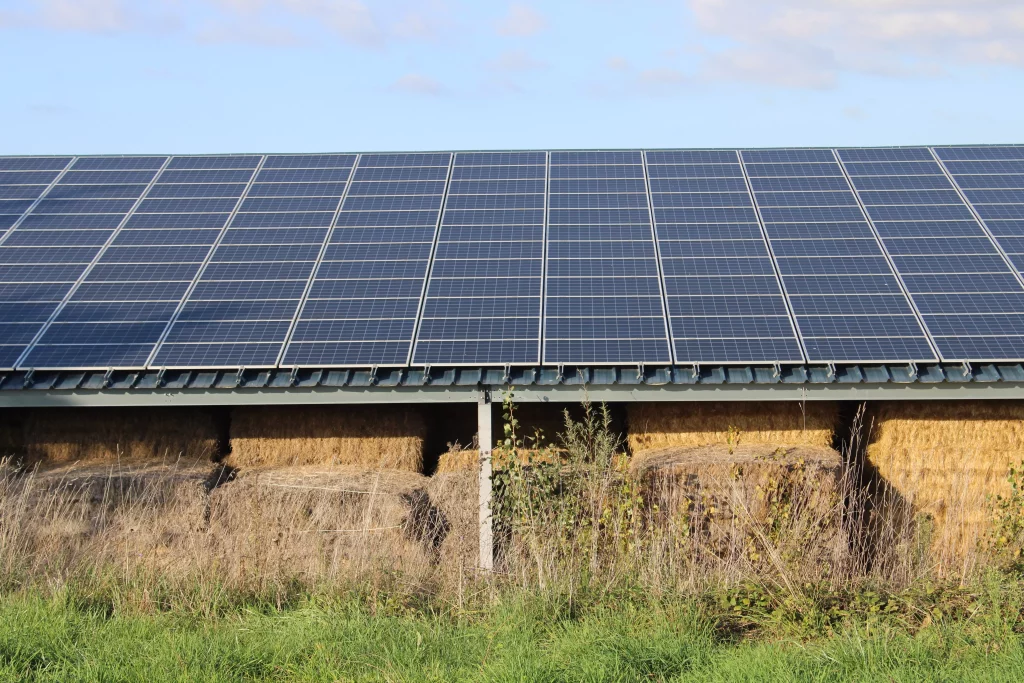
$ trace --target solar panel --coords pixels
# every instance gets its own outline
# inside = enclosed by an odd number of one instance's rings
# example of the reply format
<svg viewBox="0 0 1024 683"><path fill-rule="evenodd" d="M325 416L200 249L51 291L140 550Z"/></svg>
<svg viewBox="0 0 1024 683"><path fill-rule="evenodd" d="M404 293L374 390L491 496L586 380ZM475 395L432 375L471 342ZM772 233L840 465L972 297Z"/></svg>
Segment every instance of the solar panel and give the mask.
<svg viewBox="0 0 1024 683"><path fill-rule="evenodd" d="M360 156L352 175L352 180L307 292L282 361L286 365L349 366L404 365L409 361L417 317L453 154L377 154ZM311 182L306 175L295 182ZM423 188L409 185L423 182Z"/></svg>
<svg viewBox="0 0 1024 683"><path fill-rule="evenodd" d="M721 154L709 165L706 153L672 152L647 152L646 160L651 179L651 192L676 360L681 363L710 362L803 362L803 356L737 155Z"/></svg>
<svg viewBox="0 0 1024 683"><path fill-rule="evenodd" d="M830 150L770 150L741 152L745 167L750 173L750 183L809 361L883 362L936 359L913 310L845 178L842 169ZM776 163L772 157L784 154L786 163Z"/></svg>
<svg viewBox="0 0 1024 683"><path fill-rule="evenodd" d="M509 152L0 158L0 368L40 369L441 366L848 362L1024 361L1024 145L928 148Z"/></svg>
<svg viewBox="0 0 1024 683"><path fill-rule="evenodd" d="M455 155L451 184L446 200L413 357L415 364L537 364L540 359L540 330L547 154L542 152L515 153L462 153Z"/></svg>
<svg viewBox="0 0 1024 683"><path fill-rule="evenodd" d="M1015 173L1017 162L1001 155L990 161L982 159L958 160L956 149L949 151L950 160L940 163L927 148L916 148L910 161L904 151L899 158L887 158L876 152L877 161L856 162L847 149L838 152L854 186L924 320L943 360L1010 360L1024 357L1024 341L1011 314L1024 313L1016 300L1024 294L1024 284L965 201L947 171L980 176L996 172ZM965 334L956 320L967 315L978 325ZM979 214L998 214L979 207ZM927 183L914 182L919 178L927 178Z"/></svg>
<svg viewBox="0 0 1024 683"><path fill-rule="evenodd" d="M664 301L641 151L596 152L551 152L550 159L551 188L549 194L543 361L548 364L668 363L672 360L664 308Z"/></svg>
<svg viewBox="0 0 1024 683"><path fill-rule="evenodd" d="M253 166L251 183L240 192L237 184L213 184L224 189L203 192L204 199L168 199L173 210L194 206L211 211L233 210L225 228L217 234L210 252L198 270L199 275L182 304L153 361L157 366L219 367L228 366L261 367L276 366L344 193L345 182L355 161L355 155L273 155ZM200 193L190 191L163 193L194 197ZM306 182L314 172L320 174L324 181ZM219 193L233 193L223 201L212 196ZM201 164L202 169L212 169L210 164Z"/></svg>

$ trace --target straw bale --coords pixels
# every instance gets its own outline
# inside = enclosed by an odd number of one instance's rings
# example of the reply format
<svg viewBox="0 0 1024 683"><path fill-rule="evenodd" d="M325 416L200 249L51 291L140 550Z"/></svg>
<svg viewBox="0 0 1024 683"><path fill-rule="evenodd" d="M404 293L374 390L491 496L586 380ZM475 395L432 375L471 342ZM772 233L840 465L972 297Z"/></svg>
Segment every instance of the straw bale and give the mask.
<svg viewBox="0 0 1024 683"><path fill-rule="evenodd" d="M880 402L872 406L869 419L872 429L866 456L888 489L882 492L890 507L902 504L931 519L933 549L952 558L970 553L988 529L990 518L989 498L1010 491L1007 477L1010 466L1024 461L1024 401L1000 401L930 402Z"/></svg>
<svg viewBox="0 0 1024 683"><path fill-rule="evenodd" d="M200 409L158 408L43 409L30 411L25 419L23 438L27 466L52 467L76 462L95 463L194 460L210 460L218 455L220 441L215 420L211 412Z"/></svg>
<svg viewBox="0 0 1024 683"><path fill-rule="evenodd" d="M209 527L210 553L221 560L225 573L242 575L247 572L266 575L318 577L343 575L362 568L383 568L417 573L431 566L431 531L423 526L432 519L426 488L427 478L411 472L367 470L352 466L306 467L243 470L234 481L212 492Z"/></svg>
<svg viewBox="0 0 1024 683"><path fill-rule="evenodd" d="M444 536L439 546L439 564L450 569L465 570L478 567L479 553L479 479L476 471L464 470L436 474L431 478L427 489L432 503L439 511L446 523Z"/></svg>
<svg viewBox="0 0 1024 683"><path fill-rule="evenodd" d="M316 466L354 465L420 473L423 467L423 453L427 427L421 413L415 409L372 406L291 406L287 407L246 407L233 409L231 428L231 452L226 462L235 468L318 465Z"/></svg>
<svg viewBox="0 0 1024 683"><path fill-rule="evenodd" d="M640 483L644 498L656 510L655 519L686 537L702 541L702 546L722 556L744 552L768 539L774 544L787 547L792 559L801 562L831 563L839 559L846 548L841 523L843 465L839 452L818 446L774 446L763 444L750 444L733 447L716 444L689 448L672 447L643 452L635 455L629 467L630 476Z"/></svg>
<svg viewBox="0 0 1024 683"><path fill-rule="evenodd" d="M7 481L8 499L3 502L3 515L22 519L18 533L23 554L52 565L86 563L123 562L125 557L133 558L131 563L162 571L185 570L185 558L178 551L185 541L204 529L207 510L208 490L216 484L220 468L207 461L163 464L143 463L123 463L115 465L73 463L32 471Z"/></svg>
<svg viewBox="0 0 1024 683"><path fill-rule="evenodd" d="M450 449L439 457L436 474L469 471L475 472L479 470L479 464L480 454L479 450L457 449ZM525 464L551 461L562 451L558 449L522 449L518 451L520 464ZM509 451L499 447L492 452L492 468L497 469L505 469L512 459Z"/></svg>
<svg viewBox="0 0 1024 683"><path fill-rule="evenodd" d="M830 402L728 402L722 403L680 402L676 403L645 403L633 404L628 407L629 445L634 453L650 449L670 447L688 447L727 443L730 437L730 427L734 429L740 444L769 444L775 446L814 446L830 448L838 418L838 405Z"/></svg>

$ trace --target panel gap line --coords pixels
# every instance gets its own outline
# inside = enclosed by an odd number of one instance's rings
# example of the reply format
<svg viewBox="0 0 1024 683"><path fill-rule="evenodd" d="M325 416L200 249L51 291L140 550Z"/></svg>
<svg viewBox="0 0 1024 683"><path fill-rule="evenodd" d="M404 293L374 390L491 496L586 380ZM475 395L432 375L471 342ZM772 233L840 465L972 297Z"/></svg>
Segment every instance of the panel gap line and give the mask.
<svg viewBox="0 0 1024 683"><path fill-rule="evenodd" d="M280 368L286 355L315 281L319 269L335 232L345 202L349 195L357 168L362 155L358 153L354 160L341 197L333 214L332 221L317 256L312 269L291 320L280 350L273 366Z"/></svg>
<svg viewBox="0 0 1024 683"><path fill-rule="evenodd" d="M216 251L220 247L249 192L269 157L265 154L260 159L249 180L246 184L234 208L228 216L224 225L220 230L216 239L210 247L196 274L193 278L188 288L182 296L174 312L154 346L145 364L145 369L151 369L153 363L188 301L209 265Z"/></svg>
<svg viewBox="0 0 1024 683"><path fill-rule="evenodd" d="M0 238L0 247L11 235L17 229L48 195L50 191L60 183L60 182L80 158L76 156L71 158L67 165L63 168L55 178L29 206L22 214Z"/></svg>
<svg viewBox="0 0 1024 683"><path fill-rule="evenodd" d="M538 363L543 366L545 362L545 348L547 329L547 295L549 248L549 236L551 169L551 152L547 151L545 155L545 169L544 206L542 232L541 278L540 315L538 335Z"/></svg>
<svg viewBox="0 0 1024 683"><path fill-rule="evenodd" d="M436 256L445 215L447 211L454 168L458 152L450 152L449 166L440 208L437 219L426 270L424 277L420 295L406 362L407 367L412 365L419 342L419 334L425 310L429 287L433 274Z"/></svg>
<svg viewBox="0 0 1024 683"><path fill-rule="evenodd" d="M782 276L772 244L766 228L760 205L754 192L741 150L737 150L736 155L748 194L755 212L759 229L770 258L776 280L780 287L781 294L794 335L796 339L805 363L809 363L809 354L806 348L805 339L794 310L788 289Z"/></svg>
<svg viewBox="0 0 1024 683"><path fill-rule="evenodd" d="M124 227L135 213L164 172L173 158L168 156L142 193L135 201L125 216L118 224L93 258L83 271L41 328L36 334L14 364L14 368L20 368L45 334L79 289L88 276L106 253L111 245L121 233Z"/></svg>
<svg viewBox="0 0 1024 683"><path fill-rule="evenodd" d="M921 327L929 346L935 355L935 360L942 361L953 361L957 359L946 359L940 351L934 335L928 326L926 320L914 300L909 288L904 280L876 226L860 196L859 192L837 151L833 148L832 154L857 202L859 210L862 214L893 274L918 323Z"/></svg>
<svg viewBox="0 0 1024 683"><path fill-rule="evenodd" d="M642 150L641 157L644 177L645 193L650 219L651 231L655 253L655 262L659 285L661 303L666 337L669 347L669 358L672 365L678 364L676 344L676 335L672 326L667 297L667 284L665 280L660 242L657 227L657 221L653 201L647 159L647 152Z"/></svg>
<svg viewBox="0 0 1024 683"><path fill-rule="evenodd" d="M936 153L930 146L928 150L949 181L984 233L993 245L999 255L1008 267L1022 287L1024 289L1024 276L1014 264L1007 253L989 228L987 224L967 197L953 175L948 169L944 161Z"/></svg>

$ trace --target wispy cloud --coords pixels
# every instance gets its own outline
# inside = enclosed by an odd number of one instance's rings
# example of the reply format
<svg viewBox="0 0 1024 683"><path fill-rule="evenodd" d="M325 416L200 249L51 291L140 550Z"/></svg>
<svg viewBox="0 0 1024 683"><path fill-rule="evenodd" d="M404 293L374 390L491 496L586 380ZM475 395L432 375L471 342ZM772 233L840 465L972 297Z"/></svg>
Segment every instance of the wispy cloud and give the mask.
<svg viewBox="0 0 1024 683"><path fill-rule="evenodd" d="M727 39L730 47L713 49L698 71L701 77L714 80L734 80L789 87L825 88L834 86L843 71L893 76L933 76L952 66L971 64L1024 66L1024 7L1019 0L827 0L687 0L698 27L706 36Z"/></svg>
<svg viewBox="0 0 1024 683"><path fill-rule="evenodd" d="M547 21L545 17L530 6L516 3L510 6L509 11L497 24L498 35L526 37L535 35L547 28Z"/></svg>
<svg viewBox="0 0 1024 683"><path fill-rule="evenodd" d="M487 68L495 71L510 72L521 72L530 71L547 68L547 63L536 59L526 52L521 50L510 50L503 53L493 60L486 63Z"/></svg>
<svg viewBox="0 0 1024 683"><path fill-rule="evenodd" d="M8 0L13 7L0 12L3 23L80 32L102 33L125 32L175 32L203 42L244 42L265 45L292 45L318 38L332 37L356 46L378 48L391 41L435 39L450 22L449 9L443 0L324 0L91 0Z"/></svg>
<svg viewBox="0 0 1024 683"><path fill-rule="evenodd" d="M438 96L444 93L444 87L436 80L424 75L416 73L409 73L401 77L391 84L390 89L394 91L421 95Z"/></svg>

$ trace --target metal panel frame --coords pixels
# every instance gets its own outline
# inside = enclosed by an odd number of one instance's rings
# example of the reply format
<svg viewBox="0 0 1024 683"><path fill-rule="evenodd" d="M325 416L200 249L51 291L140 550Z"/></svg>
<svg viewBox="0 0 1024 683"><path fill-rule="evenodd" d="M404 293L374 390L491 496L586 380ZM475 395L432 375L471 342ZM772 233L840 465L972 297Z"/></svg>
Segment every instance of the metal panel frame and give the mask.
<svg viewBox="0 0 1024 683"><path fill-rule="evenodd" d="M647 150L641 150L641 159L643 167L644 179L648 210L650 214L652 236L654 244L656 265L658 276L661 302L666 334L669 344L670 359L673 364L678 363L676 347L676 339L667 302L667 284L665 280L660 242L657 229L657 219L653 202L647 159Z"/></svg>
<svg viewBox="0 0 1024 683"><path fill-rule="evenodd" d="M633 402L837 401L912 400L1024 400L1024 382L998 382L994 383L955 383L763 385L691 385L633 386L565 385L516 387L480 385L461 387L370 387L261 389L99 390L0 391L0 408L57 407L119 407L278 405L342 405L359 404L478 403L486 397L498 402L511 393L518 403Z"/></svg>
<svg viewBox="0 0 1024 683"><path fill-rule="evenodd" d="M226 220L215 241L209 248L206 256L181 299L171 318L166 325L164 330L147 359L145 368L151 367L157 355L163 346L165 341L210 263L214 254L221 244L253 185L270 155L264 155L258 163L232 211ZM219 366L188 366L197 368L206 367L221 367ZM273 367L271 366L251 366L255 367ZM180 366L165 366L175 368Z"/></svg>
<svg viewBox="0 0 1024 683"><path fill-rule="evenodd" d="M330 244L337 226L336 225L345 202L348 197L355 173L362 155L356 154L342 195L334 212L331 225L326 234L325 238L304 289L275 362L275 367L282 367L282 363L302 314L325 254Z"/></svg>
<svg viewBox="0 0 1024 683"><path fill-rule="evenodd" d="M412 333L412 337L407 356L406 366L411 366L419 341L419 335L422 323L429 286L433 278L436 255L445 214L447 212L454 167L458 153L451 153L449 162L449 166L440 209L436 223L435 230L428 259L428 263L421 291Z"/></svg>
<svg viewBox="0 0 1024 683"><path fill-rule="evenodd" d="M20 368L32 351L83 284L85 280L99 262L130 220L169 165L174 157L168 156L140 195L84 270L35 336L19 357L15 363L15 367ZM113 366L117 369L134 369L138 367L147 367L143 366ZM103 366L80 366L84 369L103 369ZM44 366L37 369L59 369Z"/></svg>

